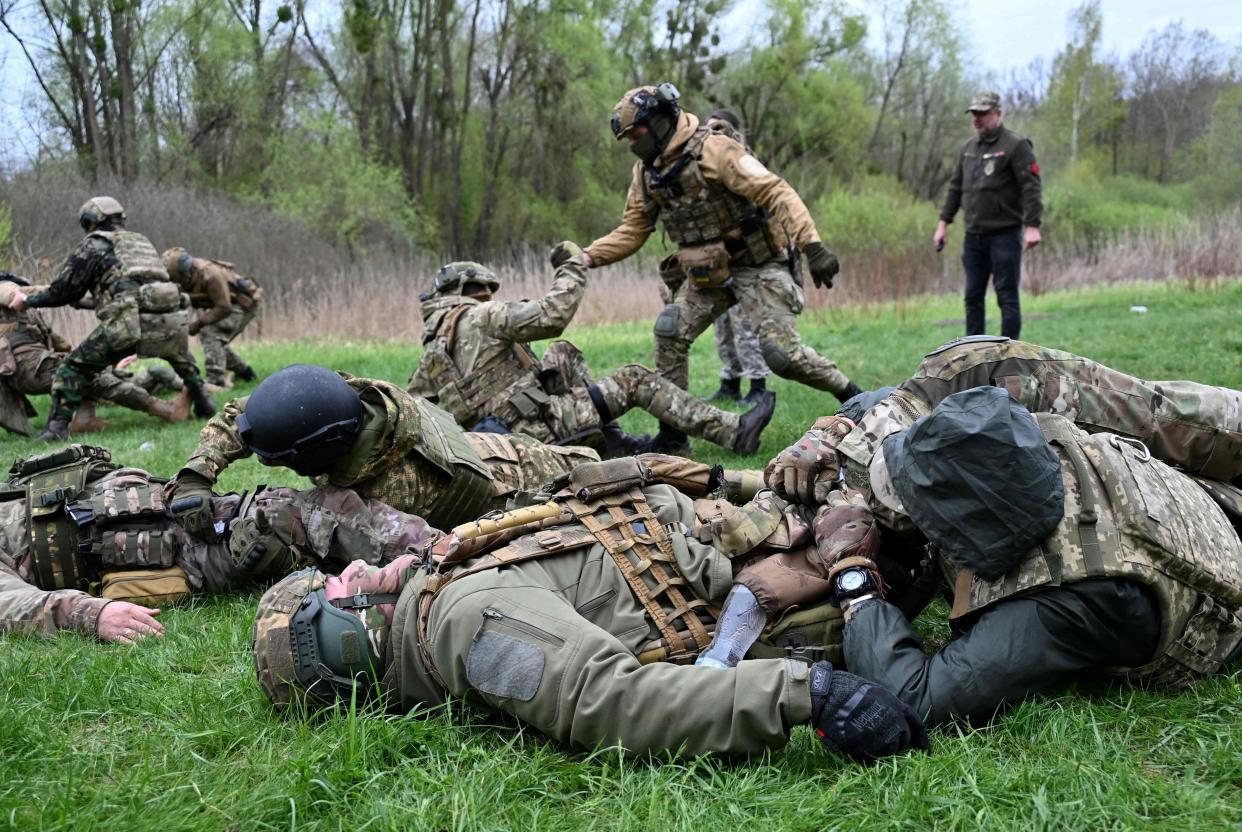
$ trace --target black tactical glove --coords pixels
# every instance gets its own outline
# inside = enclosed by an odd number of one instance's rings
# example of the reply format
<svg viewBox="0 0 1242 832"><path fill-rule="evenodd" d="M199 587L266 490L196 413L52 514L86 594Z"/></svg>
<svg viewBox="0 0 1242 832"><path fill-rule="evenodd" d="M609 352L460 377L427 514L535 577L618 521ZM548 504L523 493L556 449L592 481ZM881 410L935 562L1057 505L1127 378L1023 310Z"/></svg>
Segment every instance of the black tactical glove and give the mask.
<svg viewBox="0 0 1242 832"><path fill-rule="evenodd" d="M820 242L814 242L806 246L803 252L806 258L809 271L816 287L826 287L830 289L833 287L833 279L840 271L839 259Z"/></svg>
<svg viewBox="0 0 1242 832"><path fill-rule="evenodd" d="M551 264L554 268L558 268L571 259L576 258L581 261L583 258L583 250L575 243L571 241L563 241L553 248L550 254L550 260Z"/></svg>
<svg viewBox="0 0 1242 832"><path fill-rule="evenodd" d="M930 748L928 737L921 720L914 711L886 690L850 673L835 671L828 661L820 661L810 666L810 680L812 709L811 724L817 736L831 749L840 751L860 762L871 762L881 757L896 754L912 747L926 751Z"/></svg>
<svg viewBox="0 0 1242 832"><path fill-rule="evenodd" d="M196 537L207 540L213 539L214 514L211 501L212 495L212 483L200 474L188 470L180 473L175 481L174 498L169 504L168 508L184 529Z"/></svg>

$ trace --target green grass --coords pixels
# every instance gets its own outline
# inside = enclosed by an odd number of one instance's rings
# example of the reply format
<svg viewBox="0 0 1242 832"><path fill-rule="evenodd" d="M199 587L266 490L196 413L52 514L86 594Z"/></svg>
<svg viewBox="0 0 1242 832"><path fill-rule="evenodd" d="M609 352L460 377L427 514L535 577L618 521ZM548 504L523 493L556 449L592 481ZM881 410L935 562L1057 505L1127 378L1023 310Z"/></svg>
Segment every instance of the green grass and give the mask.
<svg viewBox="0 0 1242 832"><path fill-rule="evenodd" d="M756 760L629 761L607 750L591 755L565 749L496 715L461 706L427 715L394 718L356 714L308 720L275 717L253 680L247 639L256 595L210 598L165 613L166 638L131 648L104 646L67 634L55 640L0 637L0 825L18 829L436 829L820 830L865 828L1010 829L1222 829L1242 826L1242 699L1237 672L1176 696L1103 685L1024 703L984 731L933 733L933 753L861 768L825 754L807 728L799 728L787 751ZM1186 378L1242 388L1242 282L1207 286L1129 285L1027 299L1026 339L1086 355L1147 378ZM935 297L909 306L828 311L803 319L804 338L835 359L864 387L896 382L911 373L923 353L960 334L960 301ZM262 374L301 359L404 383L417 356L410 346L383 343L307 344L245 344L243 350ZM195 425L167 426L109 407L115 429L98 437L121 460L170 476L196 443ZM704 443L695 443L701 459L759 466L836 403L829 397L777 380L778 412L759 453L743 460ZM571 332L600 374L627 361L651 361L649 323L603 326ZM695 345L693 391L704 396L717 386L710 336ZM226 474L224 487L296 480L247 461ZM23 441L0 438L0 460L27 452ZM650 417L632 413L624 421L631 430L653 429ZM1149 307L1145 316L1128 311L1136 303ZM929 614L919 624L937 632Z"/></svg>

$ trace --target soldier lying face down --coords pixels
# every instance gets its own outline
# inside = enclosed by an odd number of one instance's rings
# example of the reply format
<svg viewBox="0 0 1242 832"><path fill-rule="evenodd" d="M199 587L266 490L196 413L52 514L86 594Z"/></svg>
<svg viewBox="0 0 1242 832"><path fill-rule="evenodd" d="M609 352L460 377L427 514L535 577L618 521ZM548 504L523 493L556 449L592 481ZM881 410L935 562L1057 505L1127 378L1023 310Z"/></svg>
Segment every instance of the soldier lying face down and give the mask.
<svg viewBox="0 0 1242 832"><path fill-rule="evenodd" d="M709 642L737 566L753 557L811 545L805 523L770 493L742 506L708 497L721 480L718 470L686 460L651 454L579 466L535 504L461 525L422 554L403 557L378 570L356 563L337 576L316 568L293 574L270 588L259 605L254 632L254 654L260 685L279 708L298 702L322 703L374 699L396 712L464 697L515 716L554 738L586 748L615 744L631 753L754 753L785 745L795 725L810 724L827 745L864 761L928 744L920 720L889 693L831 665L840 619L834 606L825 603L774 623L737 668L722 672L689 664Z"/></svg>

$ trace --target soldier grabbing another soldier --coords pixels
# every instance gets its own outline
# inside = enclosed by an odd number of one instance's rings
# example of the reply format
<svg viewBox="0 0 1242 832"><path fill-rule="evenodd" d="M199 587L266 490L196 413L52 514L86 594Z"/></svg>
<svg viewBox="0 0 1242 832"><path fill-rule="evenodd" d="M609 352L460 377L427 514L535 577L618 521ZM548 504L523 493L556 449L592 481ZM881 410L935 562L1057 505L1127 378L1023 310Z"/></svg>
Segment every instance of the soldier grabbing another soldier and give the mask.
<svg viewBox="0 0 1242 832"><path fill-rule="evenodd" d="M562 340L550 346L541 364L527 343L561 334L574 315L586 289L586 269L579 246L566 241L552 251L552 264L556 269L553 287L538 300L507 302L490 299L500 284L493 272L478 263L460 262L444 266L436 276L433 289L421 297L425 347L408 389L446 408L462 426L480 431L521 432L548 443L603 444L605 455L633 454L643 443L625 434L612 420L638 406L682 432L707 439L738 453L747 454L757 450L761 433L774 413L775 395L768 391L751 411L739 416L716 408L692 396L641 364L628 364L595 383L578 348Z"/></svg>
<svg viewBox="0 0 1242 832"><path fill-rule="evenodd" d="M191 256L184 248L176 247L163 251L162 260L170 276L190 297L191 305L198 310L188 327L189 336L198 335L203 346L206 383L222 388L232 387L229 372L242 381L253 381L256 377L255 371L229 346L258 315L263 291L251 278L240 275L232 263Z"/></svg>
<svg viewBox="0 0 1242 832"><path fill-rule="evenodd" d="M207 417L216 410L188 348L186 314L178 287L171 282L154 247L144 235L124 229L125 210L117 200L104 196L88 200L79 211L79 222L88 235L67 260L56 280L46 290L29 295L17 291L8 306L15 311L75 303L91 292L100 323L83 342L70 351L57 370L51 390L52 406L47 426L38 439L68 439L69 422L85 397L91 380L110 365L135 352L168 361L187 387L196 416Z"/></svg>
<svg viewBox="0 0 1242 832"><path fill-rule="evenodd" d="M637 252L661 221L679 251L662 266L663 273L678 272L671 303L659 314L655 326L657 369L683 390L688 385L688 355L691 344L722 312L739 303L757 330L764 358L775 374L831 393L843 401L861 391L832 362L801 341L795 319L805 305L797 254L803 254L815 285L830 287L840 268L836 257L823 245L805 204L789 184L768 169L733 138L700 124L696 115L680 110L677 91L670 83L627 91L613 112L611 124L614 137L627 140L636 162L620 227L586 247L586 265L595 267L617 262ZM685 437L672 425L662 425L659 438L675 448Z"/></svg>

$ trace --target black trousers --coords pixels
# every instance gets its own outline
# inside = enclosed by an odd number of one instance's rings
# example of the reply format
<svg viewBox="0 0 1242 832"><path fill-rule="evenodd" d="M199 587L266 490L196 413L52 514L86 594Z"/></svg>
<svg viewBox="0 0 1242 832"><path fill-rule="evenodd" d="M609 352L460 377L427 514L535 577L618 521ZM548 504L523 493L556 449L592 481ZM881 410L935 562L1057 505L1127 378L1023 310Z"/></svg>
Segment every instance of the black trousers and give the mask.
<svg viewBox="0 0 1242 832"><path fill-rule="evenodd" d="M985 334L985 299L989 278L993 278L998 302L1001 312L1001 335L1016 339L1020 338L1021 318L1019 287L1022 246L1022 228L1017 228L985 234L965 233L962 260L966 275L965 294L966 335Z"/></svg>

